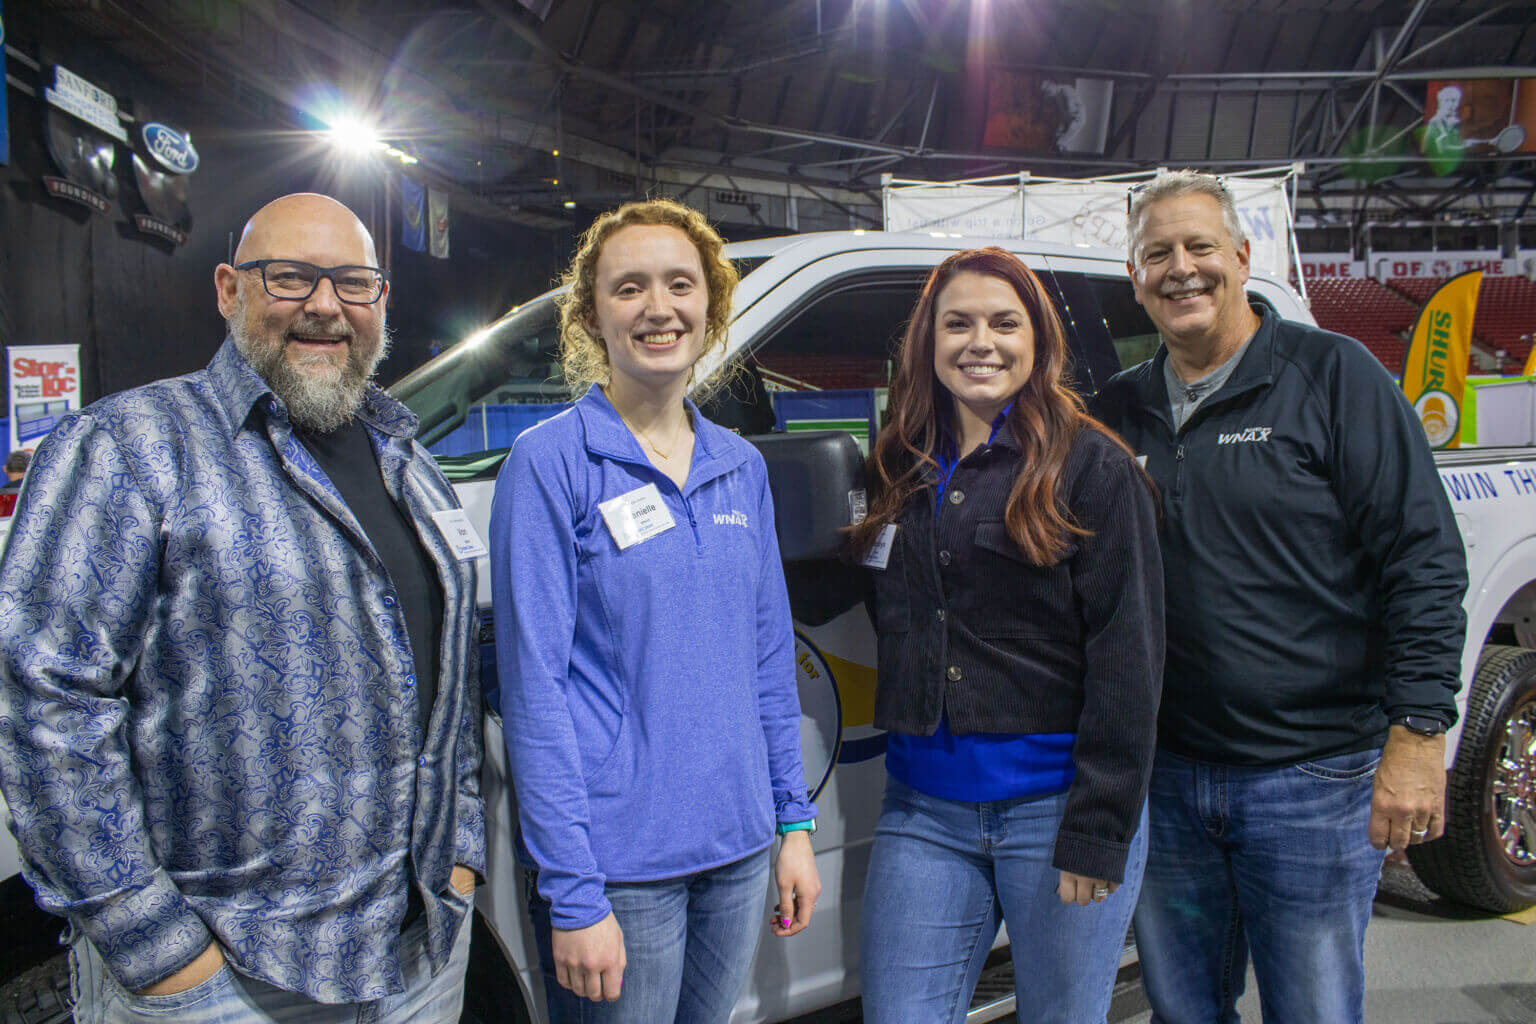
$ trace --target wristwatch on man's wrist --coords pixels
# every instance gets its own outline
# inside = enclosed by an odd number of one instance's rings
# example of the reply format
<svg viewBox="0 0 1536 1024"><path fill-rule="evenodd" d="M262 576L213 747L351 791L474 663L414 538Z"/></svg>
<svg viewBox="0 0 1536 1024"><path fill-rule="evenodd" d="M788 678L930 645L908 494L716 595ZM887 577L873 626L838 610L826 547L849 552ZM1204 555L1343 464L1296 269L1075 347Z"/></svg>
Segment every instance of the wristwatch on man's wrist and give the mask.
<svg viewBox="0 0 1536 1024"><path fill-rule="evenodd" d="M1391 720L1391 725L1400 725L1418 735L1428 737L1438 736L1446 731L1447 727L1446 723L1437 718L1421 715L1402 715Z"/></svg>

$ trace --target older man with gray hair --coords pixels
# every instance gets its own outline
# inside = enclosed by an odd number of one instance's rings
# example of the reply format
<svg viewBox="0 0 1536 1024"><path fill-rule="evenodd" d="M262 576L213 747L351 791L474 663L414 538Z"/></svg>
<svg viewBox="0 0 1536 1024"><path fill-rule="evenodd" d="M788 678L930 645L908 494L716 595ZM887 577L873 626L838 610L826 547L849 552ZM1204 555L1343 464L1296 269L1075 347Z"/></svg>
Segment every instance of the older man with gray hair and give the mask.
<svg viewBox="0 0 1536 1024"><path fill-rule="evenodd" d="M462 510L431 456L414 441L415 416L369 382L385 348L386 279L367 231L347 207L325 196L299 193L270 202L248 222L233 263L217 266L213 284L230 334L206 369L113 395L61 420L38 449L0 568L0 781L38 904L68 920L77 1022L89 1024L175 1020L184 1024L456 1023L462 1000L475 875L484 870L474 556L461 542Z"/></svg>
<svg viewBox="0 0 1536 1024"><path fill-rule="evenodd" d="M1136 297L1157 326L1163 342L1153 358L1114 377L1094 399L1093 410L1139 454L1161 493L1168 647L1150 804L1149 860L1134 925L1154 1021L1170 1024L1231 1024L1251 953L1267 1024L1345 1024L1364 1020L1363 941L1385 849L1433 839L1443 831L1445 729L1455 721L1467 585L1464 552L1422 428L1387 372L1357 341L1283 318L1246 294L1250 253L1232 196L1217 178L1189 171L1164 174L1135 194L1129 213L1128 267Z"/></svg>

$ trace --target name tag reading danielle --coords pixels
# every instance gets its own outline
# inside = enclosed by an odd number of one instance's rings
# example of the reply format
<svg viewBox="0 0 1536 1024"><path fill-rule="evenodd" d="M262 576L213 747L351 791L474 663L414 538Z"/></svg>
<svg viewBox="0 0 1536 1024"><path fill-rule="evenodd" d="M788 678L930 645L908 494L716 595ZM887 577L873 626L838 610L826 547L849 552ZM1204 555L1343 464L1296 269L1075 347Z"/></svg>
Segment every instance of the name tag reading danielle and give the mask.
<svg viewBox="0 0 1536 1024"><path fill-rule="evenodd" d="M622 550L672 528L676 524L655 484L648 484L602 503L598 507L617 546Z"/></svg>

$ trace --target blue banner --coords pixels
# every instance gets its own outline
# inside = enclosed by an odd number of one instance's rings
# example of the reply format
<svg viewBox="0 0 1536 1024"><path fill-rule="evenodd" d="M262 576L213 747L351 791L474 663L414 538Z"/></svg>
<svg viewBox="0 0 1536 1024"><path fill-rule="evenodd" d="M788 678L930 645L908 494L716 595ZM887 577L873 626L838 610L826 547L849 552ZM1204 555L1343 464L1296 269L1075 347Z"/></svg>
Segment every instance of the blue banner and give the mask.
<svg viewBox="0 0 1536 1024"><path fill-rule="evenodd" d="M9 164L9 154L7 91L5 67L5 52L4 47L6 36L3 13L3 3L0 3L0 165Z"/></svg>
<svg viewBox="0 0 1536 1024"><path fill-rule="evenodd" d="M424 186L413 181L402 174L399 180L402 200L401 245L418 252L424 252L426 248L426 190Z"/></svg>

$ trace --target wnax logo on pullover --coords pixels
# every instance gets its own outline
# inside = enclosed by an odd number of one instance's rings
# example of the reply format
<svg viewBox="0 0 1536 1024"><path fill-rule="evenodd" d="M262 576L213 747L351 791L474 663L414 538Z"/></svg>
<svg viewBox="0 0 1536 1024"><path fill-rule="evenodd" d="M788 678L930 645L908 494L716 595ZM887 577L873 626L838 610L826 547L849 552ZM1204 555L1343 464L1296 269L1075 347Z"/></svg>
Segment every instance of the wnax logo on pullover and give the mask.
<svg viewBox="0 0 1536 1024"><path fill-rule="evenodd" d="M1254 442L1267 442L1274 427L1264 426L1266 427L1251 427L1235 432L1218 434L1218 445L1223 445Z"/></svg>
<svg viewBox="0 0 1536 1024"><path fill-rule="evenodd" d="M744 528L749 527L749 521L746 513L734 509L727 513L713 513L713 520L716 525L736 525Z"/></svg>

